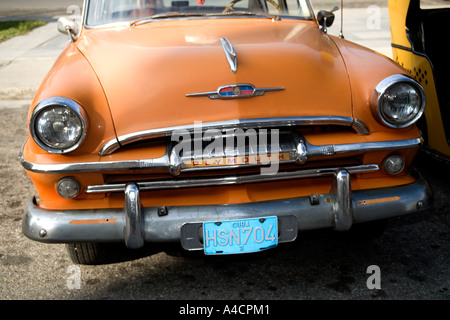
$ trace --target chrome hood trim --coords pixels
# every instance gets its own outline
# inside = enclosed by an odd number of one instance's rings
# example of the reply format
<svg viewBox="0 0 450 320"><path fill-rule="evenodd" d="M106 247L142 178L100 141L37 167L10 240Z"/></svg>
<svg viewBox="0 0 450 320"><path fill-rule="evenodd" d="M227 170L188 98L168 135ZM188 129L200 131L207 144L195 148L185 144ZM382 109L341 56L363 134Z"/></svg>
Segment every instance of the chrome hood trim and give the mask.
<svg viewBox="0 0 450 320"><path fill-rule="evenodd" d="M226 38L220 38L220 43L225 53L227 60L228 63L232 72L236 74L237 68L237 55L235 50L230 40Z"/></svg>
<svg viewBox="0 0 450 320"><path fill-rule="evenodd" d="M203 131L215 129L221 130L237 128L246 129L270 128L283 127L288 127L312 125L336 125L350 127L358 134L363 135L369 134L369 131L364 123L359 120L355 120L351 117L335 116L309 116L305 117L264 118L254 119L241 119L204 123L200 124ZM144 140L166 137L171 136L174 132L181 131L188 131L192 133L196 127L195 123L187 125L169 127L154 129L132 133L120 136L116 139L112 139L103 146L100 152L101 156L109 155L113 153L121 147L136 142Z"/></svg>
<svg viewBox="0 0 450 320"><path fill-rule="evenodd" d="M286 88L280 87L273 87L255 88L252 84L248 84L233 84L221 86L215 91L200 92L194 93L186 94L186 97L201 97L205 96L212 100L217 99L222 99L226 100L231 99L239 99L250 98L264 95L265 92L276 91L284 90ZM233 90L231 95L225 95L221 94L221 91L226 88L228 88ZM249 88L248 93L242 94L241 90L242 87ZM237 89L237 92L234 91Z"/></svg>

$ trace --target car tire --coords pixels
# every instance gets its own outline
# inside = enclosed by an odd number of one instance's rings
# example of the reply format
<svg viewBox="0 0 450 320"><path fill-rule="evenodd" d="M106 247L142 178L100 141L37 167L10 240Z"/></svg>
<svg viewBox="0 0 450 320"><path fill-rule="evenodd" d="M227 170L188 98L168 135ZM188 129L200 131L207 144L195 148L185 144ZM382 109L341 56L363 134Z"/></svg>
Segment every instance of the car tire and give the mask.
<svg viewBox="0 0 450 320"><path fill-rule="evenodd" d="M353 225L350 230L339 234L343 238L346 240L362 242L370 242L377 239L382 236L387 227L389 219L384 219L382 220L377 220L375 221L356 224Z"/></svg>
<svg viewBox="0 0 450 320"><path fill-rule="evenodd" d="M105 253L103 249L99 244L95 243L69 243L71 244L66 244L66 248L73 263L77 264L88 265L93 265L100 264L104 261Z"/></svg>

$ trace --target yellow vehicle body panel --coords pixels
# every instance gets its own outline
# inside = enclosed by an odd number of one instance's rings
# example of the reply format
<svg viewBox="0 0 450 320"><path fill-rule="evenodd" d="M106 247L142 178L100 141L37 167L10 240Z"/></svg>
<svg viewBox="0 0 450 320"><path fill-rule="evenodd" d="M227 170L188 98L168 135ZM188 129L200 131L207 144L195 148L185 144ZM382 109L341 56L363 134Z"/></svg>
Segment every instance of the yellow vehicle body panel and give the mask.
<svg viewBox="0 0 450 320"><path fill-rule="evenodd" d="M393 60L407 70L415 79L421 83L426 93L427 101L427 105L424 112L426 123L426 127L421 129L425 131L423 135L427 137L425 149L442 158L446 158L450 159L450 146L447 140L443 122L443 117L439 103L436 87L437 86L432 65L429 58L424 54L415 51L407 34L406 21L411 2L410 0L388 0L391 31L393 54Z"/></svg>

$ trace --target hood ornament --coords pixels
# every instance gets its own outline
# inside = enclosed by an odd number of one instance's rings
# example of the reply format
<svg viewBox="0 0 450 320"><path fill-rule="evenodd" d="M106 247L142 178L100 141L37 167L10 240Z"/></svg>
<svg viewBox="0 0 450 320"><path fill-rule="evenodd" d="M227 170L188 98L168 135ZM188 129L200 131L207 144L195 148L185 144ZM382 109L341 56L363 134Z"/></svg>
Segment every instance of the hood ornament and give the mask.
<svg viewBox="0 0 450 320"><path fill-rule="evenodd" d="M257 96L262 96L266 92L271 91L275 91L284 90L284 87L278 87L256 88L250 84L232 84L219 87L216 91L204 92L188 94L185 96L190 97L208 96L211 99L238 99L249 98Z"/></svg>
<svg viewBox="0 0 450 320"><path fill-rule="evenodd" d="M236 52L234 48L229 39L225 38L220 38L220 42L222 47L224 51L229 65L232 72L236 74L237 68L237 57Z"/></svg>

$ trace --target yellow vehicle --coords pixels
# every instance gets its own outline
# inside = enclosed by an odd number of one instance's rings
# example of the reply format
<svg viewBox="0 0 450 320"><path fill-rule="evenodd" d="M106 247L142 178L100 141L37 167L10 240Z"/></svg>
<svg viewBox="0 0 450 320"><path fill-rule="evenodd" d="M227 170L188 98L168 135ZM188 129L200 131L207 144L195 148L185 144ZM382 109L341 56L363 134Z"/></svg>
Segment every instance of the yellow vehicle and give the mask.
<svg viewBox="0 0 450 320"><path fill-rule="evenodd" d="M425 144L422 150L436 158L450 163L450 80L449 76L450 68L450 37L447 26L450 15L450 1L433 1L440 4L439 8L429 6L430 2L422 0L388 0L392 38L393 59L411 73L421 84L426 92L427 104L424 115L418 124L423 133Z"/></svg>

